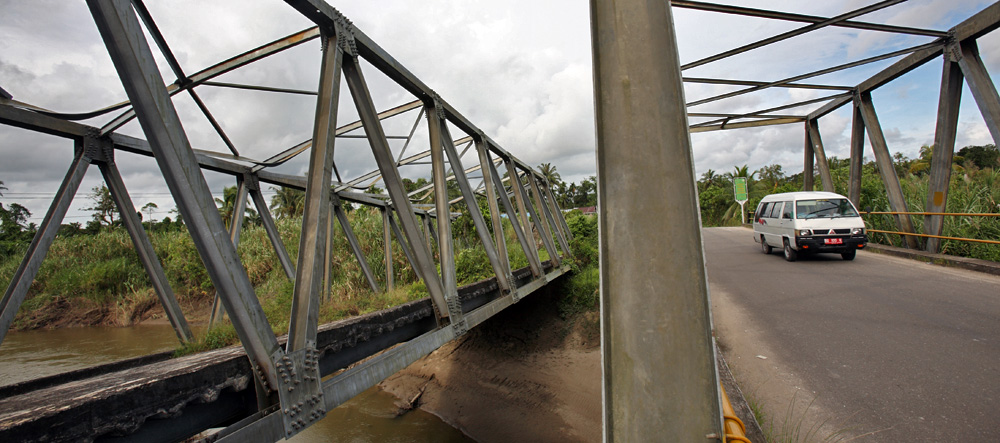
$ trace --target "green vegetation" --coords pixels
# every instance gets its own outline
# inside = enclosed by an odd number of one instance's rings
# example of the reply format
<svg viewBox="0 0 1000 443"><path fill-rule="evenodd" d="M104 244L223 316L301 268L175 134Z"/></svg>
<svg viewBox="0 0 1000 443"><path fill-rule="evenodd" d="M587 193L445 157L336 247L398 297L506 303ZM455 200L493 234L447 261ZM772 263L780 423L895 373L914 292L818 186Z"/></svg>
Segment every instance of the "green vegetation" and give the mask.
<svg viewBox="0 0 1000 443"><path fill-rule="evenodd" d="M93 219L84 228L78 223L63 225L43 262L14 323L16 329L76 325L129 325L150 317L159 303L106 187L97 186L91 192ZM395 290L373 293L338 223L334 223L330 280L320 311L320 320L326 322L383 309L427 296L426 287L418 281L395 238L391 257ZM153 221L151 215L157 205L148 202L142 209L149 219L143 223L171 286L190 323L204 323L216 291L181 218ZM276 335L287 331L293 288L281 266L257 214L248 208L237 252ZM567 218L575 237L571 245L576 257L569 261L576 272L566 280L566 295L561 307L565 315L597 309L597 218L574 211ZM458 204L452 210L461 214L452 222L458 285L464 285L492 277L493 271L473 224L466 205ZM31 213L15 203L0 208L0 281L10 282L36 229L26 223ZM378 209L363 206L354 210L345 202L348 220L380 288L386 286L382 215ZM281 238L293 262L297 258L304 192L282 187L270 202ZM220 323L177 352L186 353L237 343L235 331L228 322ZM583 185L566 187L550 164L546 171L553 182L573 192L559 196L583 204L596 204L596 178L585 180ZM508 218L502 221L511 266L516 269L529 265ZM232 222L237 188L228 187L216 201L224 221ZM409 192L422 188L427 180L403 180ZM486 220L490 220L489 207L480 196L477 207ZM447 191L451 199L460 195L460 190L452 183ZM541 260L548 260L550 251L539 249ZM380 195L381 190L372 186L366 192ZM429 201L433 197L427 193L417 198Z"/></svg>
<svg viewBox="0 0 1000 443"><path fill-rule="evenodd" d="M594 311L598 309L599 295L598 225L597 215L584 215L577 209L566 214L566 220L573 237L570 246L574 254L570 261L573 268L572 274L565 278L560 289L562 297L559 303L560 312L564 318L581 313Z"/></svg>
<svg viewBox="0 0 1000 443"><path fill-rule="evenodd" d="M745 208L751 214L763 196L775 193L797 191L802 189L802 174L785 176L779 165L771 165L750 173L745 166L722 176L711 170L703 174L698 184L703 226L734 226L740 223L739 205L733 200L732 177L747 176L750 196ZM1000 213L1000 151L993 145L964 147L955 154L946 212L961 213ZM932 148L924 145L917 159L910 159L897 153L894 159L895 167L910 212L923 212L926 206ZM961 217L945 216L944 236L979 239L1000 239L1000 217ZM885 189L875 163L869 161L863 165L862 185L859 209L863 211L886 212L891 211ZM1000 246L960 241L944 240L941 245L941 253L951 255L1000 261ZM835 192L848 195L849 159L829 158ZM895 221L891 215L871 215L864 218L869 229L897 231ZM899 246L903 240L896 234L870 233L872 242ZM922 232L924 220L922 216L911 216L916 232ZM816 177L816 189L822 189L821 179Z"/></svg>

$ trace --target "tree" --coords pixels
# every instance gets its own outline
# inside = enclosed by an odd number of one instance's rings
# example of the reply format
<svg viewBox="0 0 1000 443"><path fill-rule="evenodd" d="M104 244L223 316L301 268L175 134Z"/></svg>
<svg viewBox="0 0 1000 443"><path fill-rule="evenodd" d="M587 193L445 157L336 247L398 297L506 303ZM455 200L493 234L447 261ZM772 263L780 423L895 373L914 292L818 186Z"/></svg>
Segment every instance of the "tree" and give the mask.
<svg viewBox="0 0 1000 443"><path fill-rule="evenodd" d="M785 175L780 164L776 164L765 166L753 173L759 177L759 181L763 183L768 191L769 194L774 193L785 180Z"/></svg>
<svg viewBox="0 0 1000 443"><path fill-rule="evenodd" d="M1000 167L1000 149L995 145L989 144L982 146L967 146L959 150L957 154L962 157L965 161L970 162L980 169L991 168L996 168Z"/></svg>
<svg viewBox="0 0 1000 443"><path fill-rule="evenodd" d="M540 172L546 180L549 186L556 186L561 180L560 174L556 171L556 167L549 163L542 163L539 167Z"/></svg>
<svg viewBox="0 0 1000 443"><path fill-rule="evenodd" d="M277 192L271 200L270 209L274 211L276 217L281 218L290 218L303 216L304 210L304 202L305 192L288 187L274 188Z"/></svg>
<svg viewBox="0 0 1000 443"><path fill-rule="evenodd" d="M6 209L0 203L0 239L11 241L20 241L24 231L30 231L29 227L26 223L31 216L31 212L23 206L17 203L12 203Z"/></svg>
<svg viewBox="0 0 1000 443"><path fill-rule="evenodd" d="M153 228L152 221L152 213L154 209L159 208L154 202L149 202L143 206L142 210L147 212L149 221L149 228L151 232Z"/></svg>
<svg viewBox="0 0 1000 443"><path fill-rule="evenodd" d="M94 207L84 208L85 210L94 211L93 219L103 226L111 226L115 221L114 217L117 209L110 192L106 185L103 184L100 186L92 188L92 192L88 197L94 201Z"/></svg>
<svg viewBox="0 0 1000 443"><path fill-rule="evenodd" d="M230 227L233 220L233 213L235 209L237 194L237 186L230 186L223 189L223 199L216 198L215 202L219 205L218 209L225 225ZM251 223L253 223L259 220L259 215L251 208L248 205L245 209L245 215L249 218Z"/></svg>

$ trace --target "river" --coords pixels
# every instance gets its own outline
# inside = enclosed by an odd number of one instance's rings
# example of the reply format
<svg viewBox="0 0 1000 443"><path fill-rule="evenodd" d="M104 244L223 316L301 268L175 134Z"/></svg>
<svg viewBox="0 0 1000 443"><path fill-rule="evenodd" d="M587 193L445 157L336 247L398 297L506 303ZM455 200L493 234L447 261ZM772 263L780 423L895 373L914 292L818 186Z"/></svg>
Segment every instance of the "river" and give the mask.
<svg viewBox="0 0 1000 443"><path fill-rule="evenodd" d="M118 360L140 356L175 348L178 342L170 325L140 325L131 327L96 327L10 332L0 347L0 386L7 385ZM330 412L325 418L290 440L299 443L328 442L446 442L453 443L474 441L433 415L418 408L396 417L395 397L374 387Z"/></svg>

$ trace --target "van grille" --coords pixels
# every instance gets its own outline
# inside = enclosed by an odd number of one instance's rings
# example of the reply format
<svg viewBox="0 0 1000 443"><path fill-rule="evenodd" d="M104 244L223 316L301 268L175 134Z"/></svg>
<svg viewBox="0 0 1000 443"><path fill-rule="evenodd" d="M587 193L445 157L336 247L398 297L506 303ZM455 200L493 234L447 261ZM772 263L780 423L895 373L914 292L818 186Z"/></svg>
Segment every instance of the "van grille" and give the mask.
<svg viewBox="0 0 1000 443"><path fill-rule="evenodd" d="M813 229L814 235L831 235L828 229ZM834 234L839 235L843 235L850 234L851 229L847 228L848 229L834 229Z"/></svg>

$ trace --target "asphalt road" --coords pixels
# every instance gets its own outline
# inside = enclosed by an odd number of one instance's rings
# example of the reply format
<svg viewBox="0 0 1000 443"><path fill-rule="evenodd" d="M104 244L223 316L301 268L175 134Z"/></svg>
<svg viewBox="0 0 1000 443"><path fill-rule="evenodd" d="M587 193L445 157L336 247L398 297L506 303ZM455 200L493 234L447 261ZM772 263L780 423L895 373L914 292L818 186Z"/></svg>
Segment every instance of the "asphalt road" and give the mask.
<svg viewBox="0 0 1000 443"><path fill-rule="evenodd" d="M861 251L855 261L845 261L837 254L822 254L787 263L778 251L765 256L745 228L707 228L703 232L709 282L758 327L754 340L762 340L783 367L766 369L795 375L807 391L816 392L817 410L832 416L822 418L845 427L850 441L879 442L916 441L951 442L1000 442L1000 277L949 268ZM741 330L737 327L722 328L716 315L716 330ZM739 342L720 335L722 342Z"/></svg>

